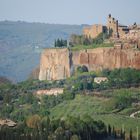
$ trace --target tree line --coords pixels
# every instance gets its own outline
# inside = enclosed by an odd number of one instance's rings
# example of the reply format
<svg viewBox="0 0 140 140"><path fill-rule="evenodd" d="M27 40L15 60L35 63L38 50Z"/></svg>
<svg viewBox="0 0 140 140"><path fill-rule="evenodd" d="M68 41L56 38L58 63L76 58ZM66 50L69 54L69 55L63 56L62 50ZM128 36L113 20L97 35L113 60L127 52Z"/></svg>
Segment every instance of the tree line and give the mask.
<svg viewBox="0 0 140 140"><path fill-rule="evenodd" d="M67 116L67 118L62 118L55 120L51 119L48 117L43 117L43 118L38 115L34 115L29 117L23 122L18 124L18 126L11 128L7 126L1 126L0 129L0 140L50 140L97 140L101 140L106 139L104 140L110 139L114 140L116 139L123 140L127 139L128 140L133 140L137 139L133 136L133 134L132 130L130 130L129 135L126 136L125 131L122 129L117 129L113 126L108 125L107 127L102 121L95 121L94 119L87 115L83 116L82 118L78 117Z"/></svg>
<svg viewBox="0 0 140 140"><path fill-rule="evenodd" d="M87 116L85 116L82 118L76 117L72 117L70 116L65 119L52 120L48 117L42 118L38 115L34 115L27 118L27 120L25 122L21 123L16 127L14 128L10 128L6 126L2 126L0 130L0 139L3 140L49 140L93 140L91 139L97 140L101 140L105 138L107 138L108 134L106 127L104 123L100 121L94 121L91 117Z"/></svg>
<svg viewBox="0 0 140 140"><path fill-rule="evenodd" d="M67 40L57 38L59 39L55 40L54 45L54 47L59 47L59 48L63 47L67 47Z"/></svg>
<svg viewBox="0 0 140 140"><path fill-rule="evenodd" d="M89 45L98 44L102 44L106 38L107 39L110 38L110 37L112 34L111 30L108 34L108 32L105 32L101 33L95 38L94 39L89 36L90 37L88 37L84 35L82 35L72 34L69 39L69 43L67 40L63 39L59 39L59 38L55 40L54 45L54 47L61 47L59 48L64 47L69 47L67 46L73 47L77 45Z"/></svg>
<svg viewBox="0 0 140 140"><path fill-rule="evenodd" d="M98 44L102 44L106 38L107 40L111 35L113 33L109 33L109 34L106 32L103 33L101 33L95 38L94 39L89 36L88 37L84 35L80 35L72 34L70 37L70 46L73 46L71 47L78 45L89 45Z"/></svg>

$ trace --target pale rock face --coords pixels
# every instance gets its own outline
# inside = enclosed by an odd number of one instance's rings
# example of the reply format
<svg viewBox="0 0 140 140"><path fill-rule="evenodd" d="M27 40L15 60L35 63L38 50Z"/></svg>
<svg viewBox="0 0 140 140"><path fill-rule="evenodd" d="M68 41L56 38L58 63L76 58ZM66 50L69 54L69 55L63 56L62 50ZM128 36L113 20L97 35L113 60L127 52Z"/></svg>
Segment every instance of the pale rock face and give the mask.
<svg viewBox="0 0 140 140"><path fill-rule="evenodd" d="M140 69L140 51L138 50L130 49L126 49L106 48L102 48L92 49L82 50L74 52L72 52L68 49L66 48L62 48L64 49L47 49L43 52L41 56L40 67L39 79L42 80L57 80L64 79L71 76L76 68L83 65L87 66L88 70L90 71L108 69L123 68L132 67L130 68Z"/></svg>
<svg viewBox="0 0 140 140"><path fill-rule="evenodd" d="M67 77L70 77L70 51L67 49L46 49L42 54L41 56L40 67L39 80L58 80L63 79Z"/></svg>
<svg viewBox="0 0 140 140"><path fill-rule="evenodd" d="M121 49L123 50L119 49L121 50L113 49L114 48L107 50L105 50L103 56L104 54L104 68L114 69L115 68L126 68L130 67L131 68L140 69L140 52L139 50L127 49Z"/></svg>

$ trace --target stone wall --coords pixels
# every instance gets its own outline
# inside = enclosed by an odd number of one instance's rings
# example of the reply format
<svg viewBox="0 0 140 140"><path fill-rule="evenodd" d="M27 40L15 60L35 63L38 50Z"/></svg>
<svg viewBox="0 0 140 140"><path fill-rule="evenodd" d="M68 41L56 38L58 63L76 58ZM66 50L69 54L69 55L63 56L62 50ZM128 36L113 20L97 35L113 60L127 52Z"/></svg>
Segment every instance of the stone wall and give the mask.
<svg viewBox="0 0 140 140"><path fill-rule="evenodd" d="M94 39L95 38L99 35L99 34L104 32L104 26L100 24L97 24L93 25L89 27L84 28L83 32L83 36L84 35L89 38L89 37Z"/></svg>
<svg viewBox="0 0 140 140"><path fill-rule="evenodd" d="M140 51L135 49L127 49L107 48L103 48L91 49L83 50L72 52L68 49L64 48L65 49L46 49L42 54L40 64L40 70L39 79L42 80L55 80L64 79L71 76L74 72L78 66L82 66L83 65L87 66L88 70L90 71L106 69L125 68L129 67L137 69L140 69Z"/></svg>

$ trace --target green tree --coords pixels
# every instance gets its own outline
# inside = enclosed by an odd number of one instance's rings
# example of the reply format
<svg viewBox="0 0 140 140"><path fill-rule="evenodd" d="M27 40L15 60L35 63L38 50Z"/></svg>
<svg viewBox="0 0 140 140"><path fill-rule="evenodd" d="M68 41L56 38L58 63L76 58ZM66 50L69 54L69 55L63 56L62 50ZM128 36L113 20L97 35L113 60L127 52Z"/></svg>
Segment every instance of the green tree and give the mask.
<svg viewBox="0 0 140 140"><path fill-rule="evenodd" d="M4 97L3 101L5 102L3 103L10 103L12 99L12 98L11 94L5 94Z"/></svg>
<svg viewBox="0 0 140 140"><path fill-rule="evenodd" d="M88 72L88 68L84 65L82 66L78 66L77 69L78 74L79 73Z"/></svg>
<svg viewBox="0 0 140 140"><path fill-rule="evenodd" d="M80 140L78 136L76 135L72 135L71 139L69 140Z"/></svg>
<svg viewBox="0 0 140 140"><path fill-rule="evenodd" d="M130 131L129 138L130 140L134 140L133 139L132 129Z"/></svg>
<svg viewBox="0 0 140 140"><path fill-rule="evenodd" d="M41 123L41 119L39 115L35 115L28 117L28 119L26 121L27 126L30 128L39 128Z"/></svg>

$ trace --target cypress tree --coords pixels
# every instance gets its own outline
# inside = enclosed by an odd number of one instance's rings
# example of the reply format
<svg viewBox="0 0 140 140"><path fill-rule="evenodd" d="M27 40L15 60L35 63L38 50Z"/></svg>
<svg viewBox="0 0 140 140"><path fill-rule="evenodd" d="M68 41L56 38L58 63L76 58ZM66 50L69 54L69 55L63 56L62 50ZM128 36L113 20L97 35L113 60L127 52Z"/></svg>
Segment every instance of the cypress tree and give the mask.
<svg viewBox="0 0 140 140"><path fill-rule="evenodd" d="M130 131L129 138L130 140L134 140L133 139L132 129Z"/></svg>
<svg viewBox="0 0 140 140"><path fill-rule="evenodd" d="M108 135L111 136L111 127L112 126L108 125Z"/></svg>

